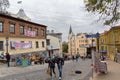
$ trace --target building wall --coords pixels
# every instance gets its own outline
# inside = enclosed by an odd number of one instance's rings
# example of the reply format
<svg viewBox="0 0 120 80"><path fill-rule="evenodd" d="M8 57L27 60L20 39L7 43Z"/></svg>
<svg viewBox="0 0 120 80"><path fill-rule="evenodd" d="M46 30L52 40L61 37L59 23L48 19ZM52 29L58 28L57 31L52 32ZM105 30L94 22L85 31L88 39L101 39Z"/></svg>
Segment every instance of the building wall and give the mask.
<svg viewBox="0 0 120 80"><path fill-rule="evenodd" d="M51 40L50 41L50 45L47 46L48 51L49 50L53 50L53 54L55 55L60 54L62 55L62 45L61 47L62 42L61 44L62 41L59 40L62 40L57 37L51 35L47 35L47 39Z"/></svg>
<svg viewBox="0 0 120 80"><path fill-rule="evenodd" d="M77 54L80 54L80 56L84 56L86 53L86 48L87 42L87 38L86 38L84 33L82 33L76 36L76 50Z"/></svg>
<svg viewBox="0 0 120 80"><path fill-rule="evenodd" d="M114 60L115 54L116 53L118 53L116 52L120 50L120 35L119 37L120 33L120 27L119 29L120 26L114 26L116 27L112 27L109 31L108 30L106 34L106 32L102 33L99 39L99 42L100 50L106 50L107 52L107 54L111 60Z"/></svg>
<svg viewBox="0 0 120 80"><path fill-rule="evenodd" d="M39 51L40 51L44 50L42 51L46 50L46 41L45 39L34 39L20 38L9 38L8 43L9 44L8 47L8 52L13 55L15 54L26 53L34 52ZM18 49L11 49L10 45L11 47L10 41L18 41L16 42L27 41L25 42L31 41L32 43L32 48L28 48L22 49L24 48ZM5 54L6 50L6 48L5 44L6 46L6 41L4 37L1 38L0 36L0 41L4 41L4 50L2 51L0 51L0 53L4 52ZM36 41L38 41L39 47L40 48L36 48ZM45 44L43 45L45 45L43 48L42 45L42 40Z"/></svg>
<svg viewBox="0 0 120 80"><path fill-rule="evenodd" d="M3 30L4 31L0 32L0 41L3 41L3 50L0 50L0 54L2 52L6 52L7 50L6 43L7 41L6 42L6 37L8 37L8 51L10 54L14 54L27 53L31 52L38 51L46 50L46 28L48 28L44 25L39 24L31 22L16 18L6 15L4 15L0 14L0 22L4 23L3 24ZM11 45L10 42L12 41L20 42L22 41L27 42L31 41L32 43L32 48L26 48L22 49L24 48L18 49L11 49ZM20 34L20 27L21 25L25 27L23 28L28 30L29 27L32 27L32 31L35 31L35 29L38 29L38 35L34 36L36 37L27 36L23 34ZM15 33L10 33L10 24L14 24L15 26ZM36 41L38 41L39 48L36 48ZM42 47L42 42L44 42L44 47Z"/></svg>
<svg viewBox="0 0 120 80"><path fill-rule="evenodd" d="M93 37L87 38L86 35L88 33L79 33L76 37L76 52L82 56L86 56L87 54L87 47L91 47L94 46L95 48L96 44L96 38L91 38ZM92 39L94 39L93 45L92 43Z"/></svg>
<svg viewBox="0 0 120 80"><path fill-rule="evenodd" d="M28 29L28 27L32 27L32 31L33 31L37 28L39 32L38 31L38 36L32 38L38 38L42 39L40 38L45 39L46 37L46 26L41 25L29 22L22 20L7 16L2 16L1 14L0 21L1 22L3 22L3 27L4 25L3 32L0 32L0 36L6 36L15 37L19 37L24 38L22 37L27 38L25 37L30 38L28 36L22 35L20 33L20 27L21 25L24 26L24 29ZM11 33L10 35L10 29L9 25L11 24L15 24L15 33ZM44 35L43 37L41 33L43 33L40 31L44 30Z"/></svg>
<svg viewBox="0 0 120 80"><path fill-rule="evenodd" d="M75 36L73 34L69 34L68 41L68 53L71 55L76 55L76 49Z"/></svg>

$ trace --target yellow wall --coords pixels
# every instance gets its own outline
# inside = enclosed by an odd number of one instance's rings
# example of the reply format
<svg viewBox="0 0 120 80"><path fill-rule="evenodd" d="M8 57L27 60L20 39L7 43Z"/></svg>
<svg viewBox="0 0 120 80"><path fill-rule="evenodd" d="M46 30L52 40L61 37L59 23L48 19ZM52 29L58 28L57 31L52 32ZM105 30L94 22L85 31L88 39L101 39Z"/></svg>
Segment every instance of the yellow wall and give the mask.
<svg viewBox="0 0 120 80"><path fill-rule="evenodd" d="M101 35L99 39L99 50L103 50L101 49L106 50L107 50L107 54L111 60L114 60L115 53L117 53L117 50L120 50L120 28L118 27L114 27L112 28L106 33L103 34L105 35ZM104 41L101 43L101 42L103 39ZM114 45L115 45L115 46L114 47Z"/></svg>
<svg viewBox="0 0 120 80"><path fill-rule="evenodd" d="M9 43L8 48L8 52L11 54L16 54L23 53L27 53L37 51L46 50L46 39L39 39L25 38L9 38L8 43ZM27 41L25 42L30 41L32 41L32 48L22 49L24 48L20 49L15 49L11 50L10 45L10 41ZM0 51L0 53L3 52L5 53L6 51L6 41L5 37L0 37L0 41L4 41L4 51ZM39 48L36 48L36 42L37 40L39 44ZM44 41L44 46L45 46L43 49L42 45L42 41Z"/></svg>

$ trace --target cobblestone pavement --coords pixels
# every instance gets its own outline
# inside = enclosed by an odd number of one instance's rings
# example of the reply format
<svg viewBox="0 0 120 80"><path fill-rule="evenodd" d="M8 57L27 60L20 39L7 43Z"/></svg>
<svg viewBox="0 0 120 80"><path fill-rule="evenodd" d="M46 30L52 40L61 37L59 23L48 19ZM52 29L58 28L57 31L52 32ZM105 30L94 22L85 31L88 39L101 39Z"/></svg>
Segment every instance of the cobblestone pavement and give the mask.
<svg viewBox="0 0 120 80"><path fill-rule="evenodd" d="M5 76L4 74L4 76L0 76L0 80L51 80L49 75L46 74L47 64L43 65L33 66L23 68L23 67L18 68L20 69L14 69L12 70L16 73L12 73L12 71ZM63 67L63 79L61 80L89 80L89 78L91 75L91 68L90 63L91 65L91 61L90 59L82 60L80 58L78 62L74 61L70 61L66 62L65 63ZM82 73L80 74L75 74L75 71L78 70L82 71ZM58 71L56 66L57 77L55 78L54 79L54 80L58 80ZM15 71L15 70L19 70L20 71Z"/></svg>

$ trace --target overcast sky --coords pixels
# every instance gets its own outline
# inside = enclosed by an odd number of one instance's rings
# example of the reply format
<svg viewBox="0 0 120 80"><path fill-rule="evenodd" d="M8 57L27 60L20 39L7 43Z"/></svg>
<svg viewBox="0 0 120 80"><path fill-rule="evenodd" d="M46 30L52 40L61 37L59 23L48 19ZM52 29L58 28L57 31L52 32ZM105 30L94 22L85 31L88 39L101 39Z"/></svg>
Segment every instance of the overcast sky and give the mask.
<svg viewBox="0 0 120 80"><path fill-rule="evenodd" d="M22 2L22 4L18 4L16 3L20 0L9 0L10 4L10 8L7 10L13 13L17 13L20 8L23 8L27 16L31 18L33 22L34 22L48 26L48 30L52 30L52 28L55 32L59 32L62 33L63 41L67 41L69 30L70 24L72 28L72 29L75 34L83 32L95 32L93 33L99 32L103 32L103 31L108 29L108 27L104 26L103 26L101 22L97 22L98 16L94 14L90 13L89 13L85 10L85 6L84 5L83 0L21 0Z"/></svg>

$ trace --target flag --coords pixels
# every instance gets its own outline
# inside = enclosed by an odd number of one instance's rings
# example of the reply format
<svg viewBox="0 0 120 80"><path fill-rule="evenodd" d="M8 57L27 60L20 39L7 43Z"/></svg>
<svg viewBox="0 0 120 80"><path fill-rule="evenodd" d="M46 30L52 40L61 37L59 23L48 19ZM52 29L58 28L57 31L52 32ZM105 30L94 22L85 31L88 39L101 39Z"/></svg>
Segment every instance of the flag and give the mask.
<svg viewBox="0 0 120 80"><path fill-rule="evenodd" d="M20 4L23 2L21 1L16 2L19 4Z"/></svg>

